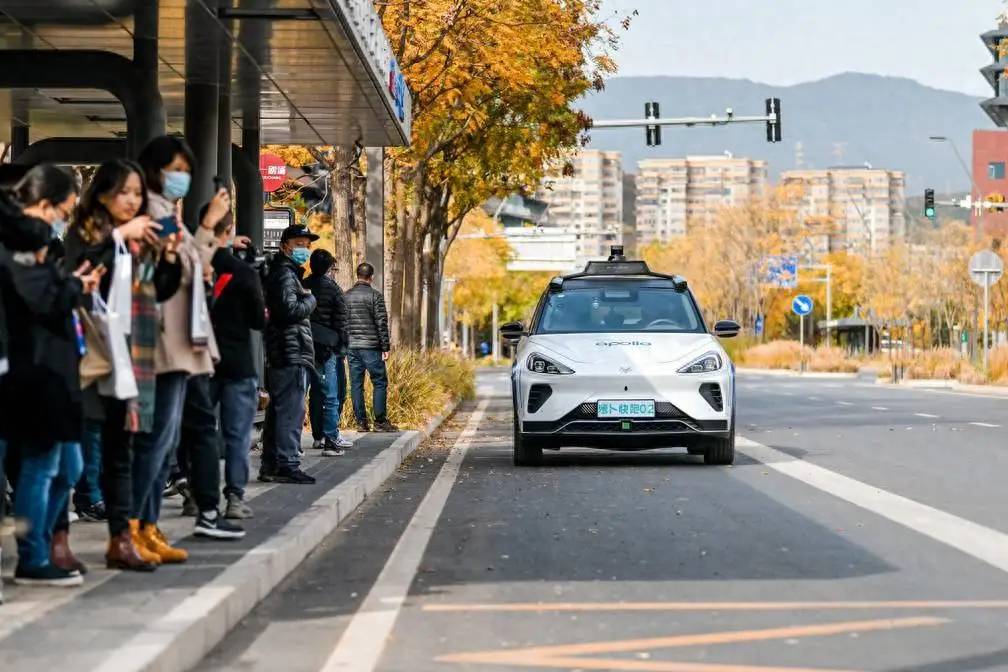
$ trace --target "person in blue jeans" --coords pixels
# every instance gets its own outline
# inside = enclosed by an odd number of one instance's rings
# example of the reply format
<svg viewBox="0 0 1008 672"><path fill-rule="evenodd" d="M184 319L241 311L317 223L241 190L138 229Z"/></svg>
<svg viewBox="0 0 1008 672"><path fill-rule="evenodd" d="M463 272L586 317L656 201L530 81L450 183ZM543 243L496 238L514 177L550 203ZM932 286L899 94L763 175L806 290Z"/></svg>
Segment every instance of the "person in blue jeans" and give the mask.
<svg viewBox="0 0 1008 672"><path fill-rule="evenodd" d="M385 432L399 431L387 418L387 391L388 383L386 365L390 349L390 339L387 312L383 295L372 287L374 276L374 265L364 261L356 269L357 283L345 294L349 311L349 338L348 361L350 371L352 404L358 429L363 432L371 431L364 398L364 374L370 376L374 392L373 402L374 430Z"/></svg>
<svg viewBox="0 0 1008 672"><path fill-rule="evenodd" d="M309 261L311 273L302 283L316 299L317 305L310 318L315 354L315 369L310 382L309 411L314 447L322 449L322 456L340 456L353 444L340 435L339 424L346 393L346 376L344 351L348 343L348 311L344 294L334 279L335 259L329 251L320 248L313 251Z"/></svg>
<svg viewBox="0 0 1008 672"><path fill-rule="evenodd" d="M253 511L245 501L245 489L249 478L251 437L258 403L258 379L252 345L252 331L262 331L266 324L264 295L259 277L253 267L232 253L234 234L233 219L229 213L214 223L213 240L207 243L217 248L212 257L212 265L217 276L212 295L211 317L221 356L211 383L212 402L220 407L220 426L225 448L225 485L223 493L227 501L225 517L231 519L244 519L253 517ZM202 230L197 237L198 243L207 235Z"/></svg>
<svg viewBox="0 0 1008 672"><path fill-rule="evenodd" d="M101 470L101 436L103 420L99 418L88 418L86 409L81 448L83 463L83 470L80 478L74 488L73 499L74 509L81 521L100 522L106 519L105 507L100 484ZM89 394L97 394L92 387L84 391L85 397ZM95 403L100 404L100 400L95 396Z"/></svg>

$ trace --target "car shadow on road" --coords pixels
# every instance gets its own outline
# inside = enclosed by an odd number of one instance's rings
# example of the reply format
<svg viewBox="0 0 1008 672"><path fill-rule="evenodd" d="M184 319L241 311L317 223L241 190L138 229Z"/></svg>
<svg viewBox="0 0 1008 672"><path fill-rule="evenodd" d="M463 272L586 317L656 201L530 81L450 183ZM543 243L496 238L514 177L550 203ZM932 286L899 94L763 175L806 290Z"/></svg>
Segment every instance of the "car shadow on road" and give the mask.
<svg viewBox="0 0 1008 672"><path fill-rule="evenodd" d="M611 451L570 448L557 451L544 451L542 467L592 467L596 466L617 467L651 467L664 466L713 468L704 464L703 455L688 455L684 449L660 449L649 451ZM751 458L736 453L735 465L757 464Z"/></svg>

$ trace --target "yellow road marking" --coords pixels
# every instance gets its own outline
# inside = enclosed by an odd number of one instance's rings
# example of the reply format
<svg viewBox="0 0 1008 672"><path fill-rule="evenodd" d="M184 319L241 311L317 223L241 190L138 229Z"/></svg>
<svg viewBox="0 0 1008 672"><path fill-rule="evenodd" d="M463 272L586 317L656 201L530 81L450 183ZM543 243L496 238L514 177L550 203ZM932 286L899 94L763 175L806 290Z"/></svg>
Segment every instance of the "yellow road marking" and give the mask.
<svg viewBox="0 0 1008 672"><path fill-rule="evenodd" d="M720 632L641 639L524 648L499 651L486 651L444 655L437 658L438 662L489 664L531 667L595 669L600 670L662 672L842 672L818 668L771 667L637 660L588 658L580 657L585 655L620 653L682 647L764 641L802 637L825 636L856 632L878 631L942 625L949 619L929 617L913 617L900 619L884 619L753 630Z"/></svg>
<svg viewBox="0 0 1008 672"><path fill-rule="evenodd" d="M519 612L668 611L779 611L802 610L939 609L1008 609L1008 600L912 600L908 601L808 601L776 602L600 602L596 603L580 602L474 604L443 603L445 604L424 604L421 610L429 612L489 612L496 613Z"/></svg>

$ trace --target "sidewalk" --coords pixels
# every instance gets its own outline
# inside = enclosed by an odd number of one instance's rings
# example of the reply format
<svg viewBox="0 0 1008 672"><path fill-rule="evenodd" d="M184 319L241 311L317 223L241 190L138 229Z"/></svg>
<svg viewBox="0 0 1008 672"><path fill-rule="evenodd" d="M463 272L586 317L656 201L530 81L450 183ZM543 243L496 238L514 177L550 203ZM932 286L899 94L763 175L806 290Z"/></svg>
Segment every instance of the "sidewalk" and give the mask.
<svg viewBox="0 0 1008 672"><path fill-rule="evenodd" d="M311 447L310 435L302 437L306 452L303 467L319 481L312 487L251 482L246 497L256 516L244 522L247 537L238 541L211 541L192 536L194 519L180 517L181 498L166 498L162 522L165 533L191 553L186 564L163 566L150 575L105 570L103 556L107 537L105 524L77 522L71 525L71 546L89 568L82 589L24 588L11 584L13 540L4 538L4 604L0 606L0 669L9 672L62 669L69 664L78 672L92 670L181 672L195 664L365 499L376 490L450 413L453 407L423 430L388 434L346 435L356 442L344 457L322 458ZM252 476L258 474L258 455L253 456Z"/></svg>

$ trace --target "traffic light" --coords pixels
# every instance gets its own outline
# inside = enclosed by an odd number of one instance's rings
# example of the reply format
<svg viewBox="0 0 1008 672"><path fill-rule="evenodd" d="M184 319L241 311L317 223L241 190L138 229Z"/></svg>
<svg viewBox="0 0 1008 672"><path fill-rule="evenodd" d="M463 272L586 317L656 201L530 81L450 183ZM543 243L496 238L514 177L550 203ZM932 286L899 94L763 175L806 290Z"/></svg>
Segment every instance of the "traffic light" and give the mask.
<svg viewBox="0 0 1008 672"><path fill-rule="evenodd" d="M650 125L646 127L646 142L647 146L661 146L661 127L658 125ZM645 103L645 119L660 119L660 112L659 103L655 101Z"/></svg>
<svg viewBox="0 0 1008 672"><path fill-rule="evenodd" d="M767 138L767 142L774 143L778 143L782 141L781 111L781 101L777 98L769 98L765 100L766 108L766 114L768 117L775 114L775 120L768 120L766 124Z"/></svg>
<svg viewBox="0 0 1008 672"><path fill-rule="evenodd" d="M936 217L935 200L935 193L933 189L926 189L924 196L924 216L934 221Z"/></svg>

